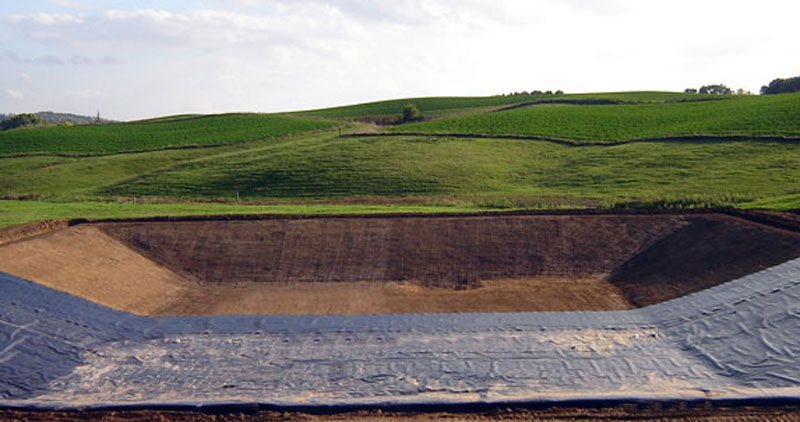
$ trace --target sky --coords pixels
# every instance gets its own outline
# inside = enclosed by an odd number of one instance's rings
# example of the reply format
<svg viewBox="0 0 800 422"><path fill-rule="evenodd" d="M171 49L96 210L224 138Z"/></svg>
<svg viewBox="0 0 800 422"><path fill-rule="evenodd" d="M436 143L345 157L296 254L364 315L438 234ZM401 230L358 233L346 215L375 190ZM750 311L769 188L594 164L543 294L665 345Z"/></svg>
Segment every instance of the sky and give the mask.
<svg viewBox="0 0 800 422"><path fill-rule="evenodd" d="M711 0L149 0L0 0L0 114L52 110L93 115L99 111L106 118L125 120L180 113L265 112L299 110L395 98L426 96L480 96L527 90L563 90L568 93L643 90L679 90L718 82L755 92L774 78L800 75L800 45L797 41L796 22L800 7L798 0L723 1Z"/></svg>

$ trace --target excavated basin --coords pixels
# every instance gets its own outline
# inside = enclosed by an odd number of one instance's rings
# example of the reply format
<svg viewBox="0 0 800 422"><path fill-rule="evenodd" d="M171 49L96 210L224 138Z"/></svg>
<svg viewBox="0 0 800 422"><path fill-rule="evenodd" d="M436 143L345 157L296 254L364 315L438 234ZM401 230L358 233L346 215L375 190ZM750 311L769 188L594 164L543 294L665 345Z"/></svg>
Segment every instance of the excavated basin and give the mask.
<svg viewBox="0 0 800 422"><path fill-rule="evenodd" d="M0 247L0 270L110 307L143 315L302 314L380 314L403 313L619 310L649 305L696 292L800 256L800 234L722 214L583 215L452 216L280 218L254 220L146 221L82 224Z"/></svg>

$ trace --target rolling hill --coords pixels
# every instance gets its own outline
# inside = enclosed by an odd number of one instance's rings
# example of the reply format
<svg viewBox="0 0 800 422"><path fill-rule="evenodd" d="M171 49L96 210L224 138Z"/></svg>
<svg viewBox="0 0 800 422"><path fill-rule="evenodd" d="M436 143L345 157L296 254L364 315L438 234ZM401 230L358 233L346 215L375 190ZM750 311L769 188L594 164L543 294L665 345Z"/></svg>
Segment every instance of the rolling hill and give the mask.
<svg viewBox="0 0 800 422"><path fill-rule="evenodd" d="M495 209L613 207L675 208L727 206L784 210L800 208L800 94L731 97L650 92L549 96L405 99L286 114L177 115L126 123L16 130L0 134L0 196L14 201L0 201L0 221L28 221L35 215L64 215L65 210L80 210L69 215L154 215L156 208L167 214L286 211L303 213L335 208L338 212L434 210L491 210ZM381 116L392 115L410 101L421 107L425 121L400 125L381 126L368 123ZM697 134L713 136L700 139L691 138Z"/></svg>
<svg viewBox="0 0 800 422"><path fill-rule="evenodd" d="M465 134L488 135L512 135L535 136L594 142L610 142L644 138L675 137L690 135L740 135L757 136L772 135L796 137L800 135L800 93L771 96L750 96L711 101L665 102L659 103L586 105L582 104L537 104L494 113L487 113L404 125L393 128L396 132Z"/></svg>
<svg viewBox="0 0 800 422"><path fill-rule="evenodd" d="M423 117L434 118L465 114L472 114L525 104L556 101L571 102L579 102L589 100L601 100L617 103L657 103L687 101L699 101L716 100L725 97L689 95L681 93L650 91L640 92L546 95L539 94L519 95L501 95L482 97L427 97L389 100L299 112L293 114L335 119L369 121L393 121L401 117L403 107L408 104L415 104L420 110Z"/></svg>
<svg viewBox="0 0 800 422"><path fill-rule="evenodd" d="M305 118L260 114L225 114L202 116L183 116L125 123L36 128L0 132L0 155L15 155L31 153L101 154L180 147L219 145L242 143L275 138L309 131L329 128L335 126L336 122Z"/></svg>

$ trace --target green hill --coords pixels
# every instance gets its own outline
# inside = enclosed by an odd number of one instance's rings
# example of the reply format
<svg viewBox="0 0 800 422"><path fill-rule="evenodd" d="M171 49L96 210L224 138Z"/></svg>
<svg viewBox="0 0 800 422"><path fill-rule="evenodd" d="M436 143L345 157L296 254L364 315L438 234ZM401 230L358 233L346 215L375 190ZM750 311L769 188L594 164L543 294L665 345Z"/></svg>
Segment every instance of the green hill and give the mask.
<svg viewBox="0 0 800 422"><path fill-rule="evenodd" d="M126 123L35 128L0 132L0 155L46 153L97 154L133 151L139 151L177 147L219 145L249 142L333 127L337 123L325 120L261 114L224 114L203 116L180 116Z"/></svg>
<svg viewBox="0 0 800 422"><path fill-rule="evenodd" d="M605 142L656 137L672 137L684 135L769 135L800 136L800 93L771 96L752 96L728 98L724 100L604 105L541 104L493 113L486 113L449 119L436 120L393 127L393 132L449 133L491 135L512 135L537 136L596 142Z"/></svg>
<svg viewBox="0 0 800 422"><path fill-rule="evenodd" d="M415 104L421 111L424 117L438 117L473 112L479 112L501 107L533 102L558 100L569 101L577 101L589 99L603 99L612 101L637 103L677 101L691 101L709 99L708 96L689 95L680 93L666 92L625 92L618 93L575 94L557 95L503 95L483 97L431 97L390 100L299 112L294 113L300 115L339 119L362 120L396 119L401 116L403 107L408 104Z"/></svg>
<svg viewBox="0 0 800 422"><path fill-rule="evenodd" d="M800 209L800 94L729 97L652 92L550 96L407 99L290 114L176 115L127 123L14 130L0 134L0 198L28 200L0 202L0 225L26 221L43 216L113 216L247 212L319 212L484 210L518 208L630 207L693 207L728 206L782 210ZM392 112L410 102L417 102L428 121L385 127L344 121L365 119ZM370 136L338 136L342 129L371 131ZM512 135L576 140L562 143L533 139L514 139ZM714 139L675 139L692 134L719 135ZM618 141L663 136L674 139L625 142ZM766 139L762 135L785 136L793 139Z"/></svg>
<svg viewBox="0 0 800 422"><path fill-rule="evenodd" d="M234 155L190 163L108 188L103 194L120 195L163 195L188 198L206 197L231 198L238 194L247 199L312 198L424 196L464 197L484 204L502 198L510 206L537 203L536 198L566 206L613 204L635 201L684 202L688 205L733 205L772 195L784 195L797 188L800 177L800 144L753 142L636 143L609 147L572 147L548 143L519 140L465 139L408 137L404 138L348 138L286 143L243 156Z"/></svg>

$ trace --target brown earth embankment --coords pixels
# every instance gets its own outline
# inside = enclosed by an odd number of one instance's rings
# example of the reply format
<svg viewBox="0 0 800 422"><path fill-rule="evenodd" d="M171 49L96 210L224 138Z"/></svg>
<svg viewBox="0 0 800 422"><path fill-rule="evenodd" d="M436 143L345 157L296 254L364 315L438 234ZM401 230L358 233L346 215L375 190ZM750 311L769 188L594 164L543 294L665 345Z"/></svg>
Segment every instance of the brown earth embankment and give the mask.
<svg viewBox="0 0 800 422"><path fill-rule="evenodd" d="M112 307L147 315L250 314L378 314L385 313L615 310L643 306L693 293L800 256L800 232L791 230L792 218L775 215L748 214L746 219L722 213L695 212L625 213L576 212L555 214L464 215L456 216L367 216L219 218L137 220L81 224L0 247L0 270Z"/></svg>
<svg viewBox="0 0 800 422"><path fill-rule="evenodd" d="M433 217L280 219L255 221L195 221L141 224L137 223L100 224L101 229L110 236L133 247L142 254L172 270L208 282L222 283L251 282L414 281L438 286L467 287L476 281L537 276L585 277L609 273L631 257L686 223L685 217L673 215L614 215L562 216L539 215L534 216L476 217Z"/></svg>

